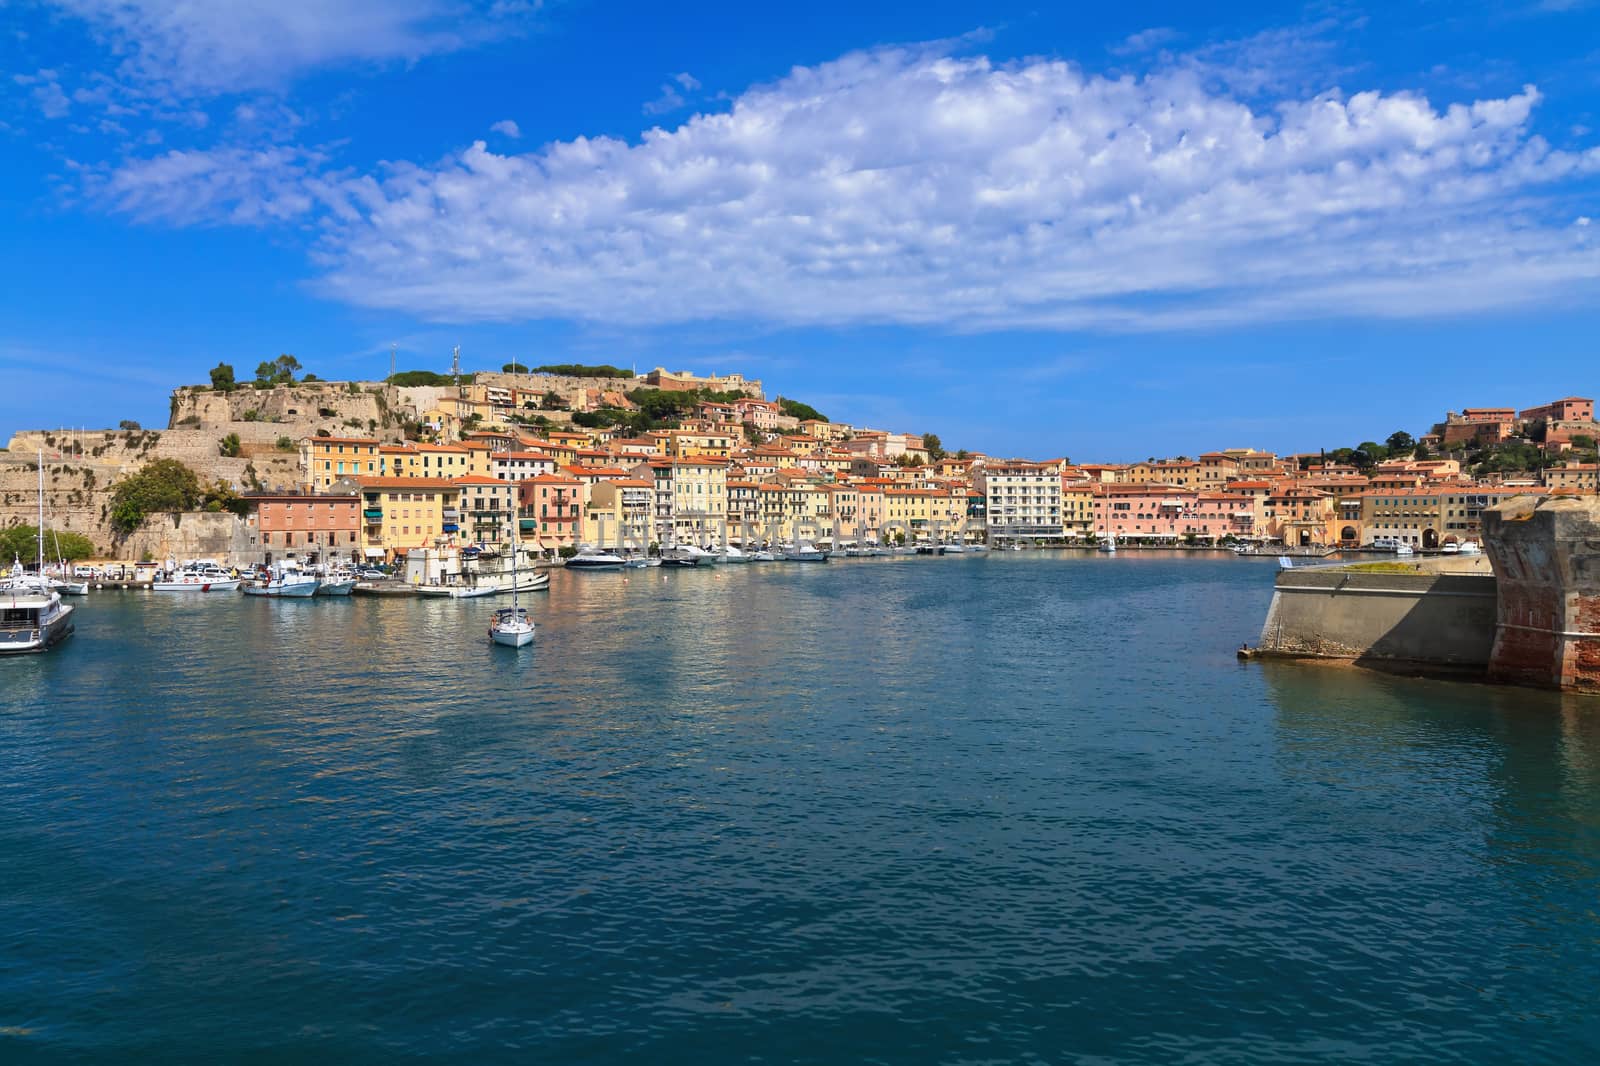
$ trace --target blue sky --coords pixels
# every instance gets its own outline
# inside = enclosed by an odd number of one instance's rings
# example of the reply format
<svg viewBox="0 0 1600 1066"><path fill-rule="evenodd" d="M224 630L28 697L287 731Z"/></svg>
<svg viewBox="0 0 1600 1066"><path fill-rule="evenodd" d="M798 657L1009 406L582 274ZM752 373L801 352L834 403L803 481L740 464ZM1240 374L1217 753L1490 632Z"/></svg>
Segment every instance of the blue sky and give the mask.
<svg viewBox="0 0 1600 1066"><path fill-rule="evenodd" d="M1600 388L1600 7L1584 0L1291 5L850 3L665 5L544 0L0 0L0 373L0 436L30 426L164 425L167 390L224 360L244 371L285 351L325 378L382 376L394 342L403 368L445 369L455 343L468 364L592 361L750 374L845 421L940 434L946 444L1005 454L1122 460L1242 445L1294 451L1425 429L1449 407L1533 403Z"/></svg>

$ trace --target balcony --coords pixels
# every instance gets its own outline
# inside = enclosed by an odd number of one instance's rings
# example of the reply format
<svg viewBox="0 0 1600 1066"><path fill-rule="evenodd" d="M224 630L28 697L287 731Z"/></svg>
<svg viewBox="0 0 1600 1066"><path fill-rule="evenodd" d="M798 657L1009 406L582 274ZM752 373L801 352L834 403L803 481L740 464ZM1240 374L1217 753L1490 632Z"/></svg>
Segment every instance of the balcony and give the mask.
<svg viewBox="0 0 1600 1066"><path fill-rule="evenodd" d="M442 518L446 521L459 521L461 514L461 510L454 508L445 508L442 513Z"/></svg>
<svg viewBox="0 0 1600 1066"><path fill-rule="evenodd" d="M370 524L380 524L385 514L381 508L370 508L363 511L364 516Z"/></svg>

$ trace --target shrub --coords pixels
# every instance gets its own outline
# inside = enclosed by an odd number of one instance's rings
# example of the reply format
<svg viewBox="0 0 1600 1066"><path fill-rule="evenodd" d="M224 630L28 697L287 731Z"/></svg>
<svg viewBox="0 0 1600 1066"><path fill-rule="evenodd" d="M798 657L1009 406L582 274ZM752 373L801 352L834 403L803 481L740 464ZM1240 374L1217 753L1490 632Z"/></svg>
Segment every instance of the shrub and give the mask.
<svg viewBox="0 0 1600 1066"><path fill-rule="evenodd" d="M238 457L241 451L241 441L237 433L230 433L219 441L219 452L224 457Z"/></svg>

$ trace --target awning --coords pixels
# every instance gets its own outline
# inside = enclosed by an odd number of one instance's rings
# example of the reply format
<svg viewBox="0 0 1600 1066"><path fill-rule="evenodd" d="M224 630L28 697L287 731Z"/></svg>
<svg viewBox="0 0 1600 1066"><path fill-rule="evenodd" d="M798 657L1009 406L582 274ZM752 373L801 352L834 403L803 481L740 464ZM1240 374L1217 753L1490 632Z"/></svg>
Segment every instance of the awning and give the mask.
<svg viewBox="0 0 1600 1066"><path fill-rule="evenodd" d="M379 548L369 548L364 549L364 556L369 559L382 558L385 556L385 552Z"/></svg>

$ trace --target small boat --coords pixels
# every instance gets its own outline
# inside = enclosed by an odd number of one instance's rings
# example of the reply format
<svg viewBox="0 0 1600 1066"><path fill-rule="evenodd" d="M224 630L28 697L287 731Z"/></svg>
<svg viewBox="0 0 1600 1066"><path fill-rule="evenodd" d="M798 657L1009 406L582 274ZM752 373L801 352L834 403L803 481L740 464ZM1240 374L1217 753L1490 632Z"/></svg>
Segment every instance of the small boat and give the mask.
<svg viewBox="0 0 1600 1066"><path fill-rule="evenodd" d="M89 583L85 581L72 581L60 579L51 579L48 584L56 592L63 595L87 595L89 591Z"/></svg>
<svg viewBox="0 0 1600 1066"><path fill-rule="evenodd" d="M294 568L280 566L267 571L255 579L242 584L245 595L275 598L309 598L315 595L320 585L320 579L314 575Z"/></svg>
<svg viewBox="0 0 1600 1066"><path fill-rule="evenodd" d="M192 560L185 562L180 569L169 559L167 569L152 582L151 589L158 592L231 592L240 588L241 579L211 560Z"/></svg>
<svg viewBox="0 0 1600 1066"><path fill-rule="evenodd" d="M692 544L679 546L677 553L681 556L695 559L699 565L713 565L722 560L716 552Z"/></svg>
<svg viewBox="0 0 1600 1066"><path fill-rule="evenodd" d="M773 562L779 559L772 551L764 549L759 549L749 554L750 561L755 562Z"/></svg>
<svg viewBox="0 0 1600 1066"><path fill-rule="evenodd" d="M1468 540L1460 543L1459 548L1459 554L1466 555L1478 555L1482 553L1480 545L1475 541Z"/></svg>
<svg viewBox="0 0 1600 1066"><path fill-rule="evenodd" d="M341 568L333 568L323 574L315 595L327 597L346 597L350 596L358 580L357 576L351 571Z"/></svg>
<svg viewBox="0 0 1600 1066"><path fill-rule="evenodd" d="M527 609L514 606L497 610L488 631L491 641L499 646L520 647L532 643L535 635L535 623L529 618Z"/></svg>
<svg viewBox="0 0 1600 1066"><path fill-rule="evenodd" d="M804 562L828 562L828 554L809 542L802 542L796 545L785 547L782 557L785 561Z"/></svg>
<svg viewBox="0 0 1600 1066"><path fill-rule="evenodd" d="M948 555L951 554L961 554L967 551L967 547L960 543L948 543L942 546L942 554Z"/></svg>
<svg viewBox="0 0 1600 1066"><path fill-rule="evenodd" d="M750 561L750 555L735 546L730 544L721 548L721 561L727 563L746 563Z"/></svg>
<svg viewBox="0 0 1600 1066"><path fill-rule="evenodd" d="M981 542L975 542L966 546L966 550L976 553L983 553L989 550L988 545Z"/></svg>
<svg viewBox="0 0 1600 1066"><path fill-rule="evenodd" d="M1415 555L1414 549L1408 544L1402 542L1397 544L1394 549L1394 552L1397 557L1407 557Z"/></svg>
<svg viewBox="0 0 1600 1066"><path fill-rule="evenodd" d="M1117 550L1117 545L1115 539L1108 534L1101 539L1096 550L1103 553L1114 554Z"/></svg>
<svg viewBox="0 0 1600 1066"><path fill-rule="evenodd" d="M651 560L645 556L639 555L629 555L624 558L624 567L632 569L641 568L645 568L651 565ZM659 565L659 561L656 561L655 565Z"/></svg>
<svg viewBox="0 0 1600 1066"><path fill-rule="evenodd" d="M1459 543L1452 541L1443 545L1441 549L1441 554L1448 555L1455 555L1460 554L1461 549Z"/></svg>
<svg viewBox="0 0 1600 1066"><path fill-rule="evenodd" d="M511 586L513 597L512 607L497 610L487 633L494 644L511 647L522 647L534 641L535 626L526 609L520 606L517 595L520 590L520 572L519 565L520 549L513 532Z"/></svg>
<svg viewBox="0 0 1600 1066"><path fill-rule="evenodd" d="M421 584L416 586L417 595L440 598L464 599L485 597L497 594L503 590L498 585L490 584Z"/></svg>
<svg viewBox="0 0 1600 1066"><path fill-rule="evenodd" d="M602 569L618 569L627 565L627 560L621 556L611 552L599 549L591 545L580 546L578 553L567 560L566 565L569 569L597 570Z"/></svg>

